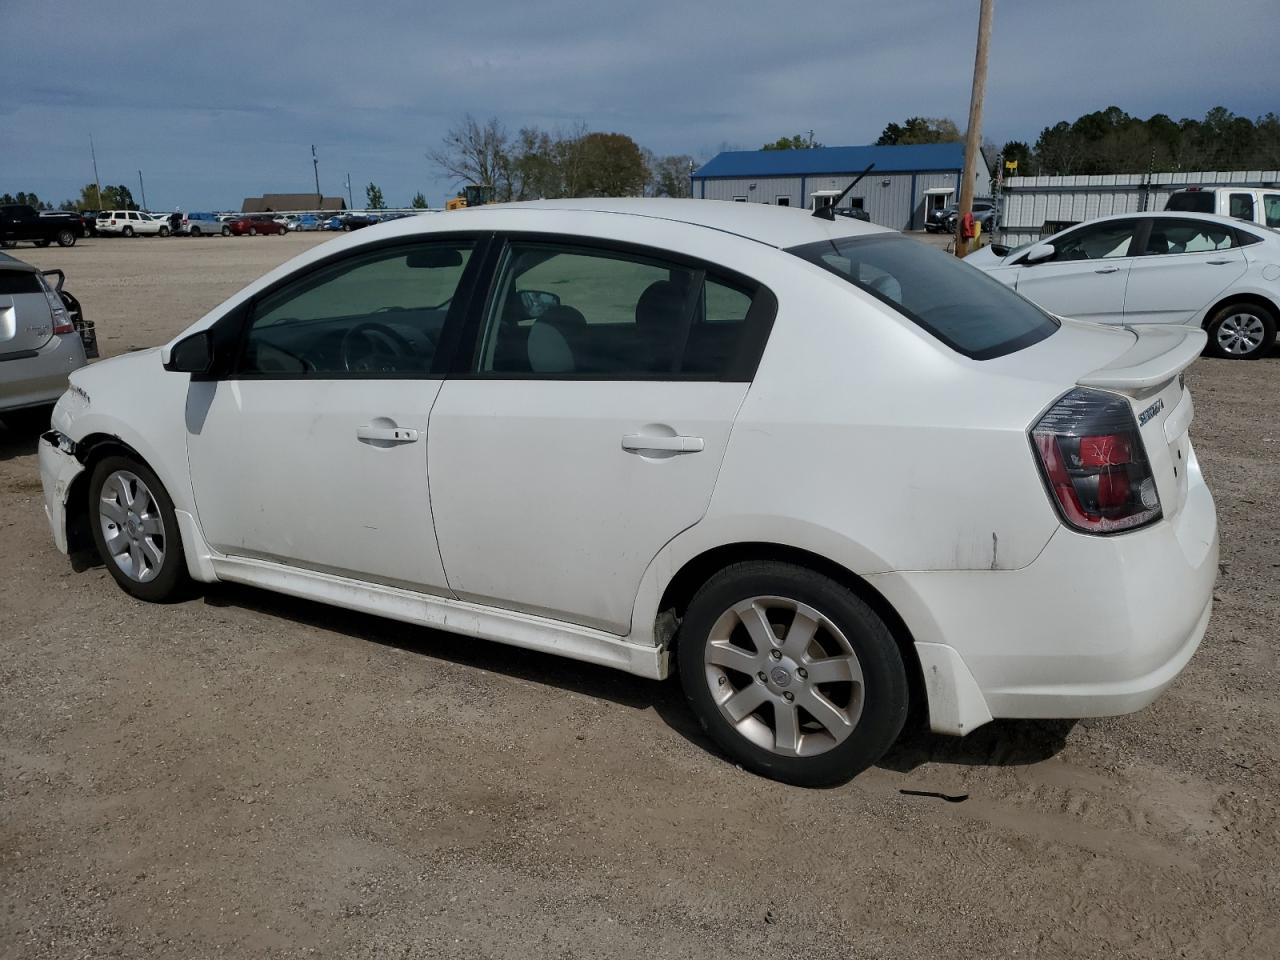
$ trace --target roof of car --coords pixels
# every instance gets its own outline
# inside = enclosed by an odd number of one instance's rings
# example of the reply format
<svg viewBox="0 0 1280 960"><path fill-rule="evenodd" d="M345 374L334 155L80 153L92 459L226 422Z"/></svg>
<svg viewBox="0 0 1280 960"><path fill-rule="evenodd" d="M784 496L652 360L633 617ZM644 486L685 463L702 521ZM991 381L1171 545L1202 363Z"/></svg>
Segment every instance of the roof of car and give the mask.
<svg viewBox="0 0 1280 960"><path fill-rule="evenodd" d="M1187 211L1148 211L1117 214L1086 221L1082 223L1095 223L1130 218L1142 218L1146 217L1162 219L1171 218L1186 220L1200 220L1225 226L1258 228L1262 226L1254 222L1217 214L1211 214Z"/></svg>
<svg viewBox="0 0 1280 960"><path fill-rule="evenodd" d="M874 162L876 173L962 170L964 166L964 143L840 146L791 150L728 151L718 154L691 175L695 178L729 177L733 178L790 175L837 175L858 172Z"/></svg>
<svg viewBox="0 0 1280 960"><path fill-rule="evenodd" d="M435 214L450 217L472 211L503 211L534 216L541 210L574 211L668 220L732 234L773 246L785 248L836 237L891 232L888 228L845 217L837 217L834 222L815 217L808 210L760 203L690 199L656 198L579 198L488 205ZM396 223L410 222L415 218L409 217Z"/></svg>

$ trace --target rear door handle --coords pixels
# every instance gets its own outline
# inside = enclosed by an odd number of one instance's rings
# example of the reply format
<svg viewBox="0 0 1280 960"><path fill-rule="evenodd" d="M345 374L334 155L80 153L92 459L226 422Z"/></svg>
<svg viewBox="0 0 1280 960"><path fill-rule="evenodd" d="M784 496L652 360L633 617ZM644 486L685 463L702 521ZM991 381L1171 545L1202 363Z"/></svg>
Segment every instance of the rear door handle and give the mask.
<svg viewBox="0 0 1280 960"><path fill-rule="evenodd" d="M1229 260L1211 260L1206 262L1207 264L1212 265L1225 265L1231 263L1235 261Z"/></svg>
<svg viewBox="0 0 1280 960"><path fill-rule="evenodd" d="M395 427L376 427L368 425L362 425L357 428L356 435L359 440L380 441L387 441L395 443L409 443L416 442L419 438L419 433L417 429Z"/></svg>
<svg viewBox="0 0 1280 960"><path fill-rule="evenodd" d="M1108 267L1104 268L1096 269L1094 272L1098 274L1109 274L1114 273L1119 271L1119 267Z"/></svg>
<svg viewBox="0 0 1280 960"><path fill-rule="evenodd" d="M681 453L701 452L704 448L704 441L702 437L682 436L659 436L635 434L623 435L622 442L623 450L640 451L663 451Z"/></svg>

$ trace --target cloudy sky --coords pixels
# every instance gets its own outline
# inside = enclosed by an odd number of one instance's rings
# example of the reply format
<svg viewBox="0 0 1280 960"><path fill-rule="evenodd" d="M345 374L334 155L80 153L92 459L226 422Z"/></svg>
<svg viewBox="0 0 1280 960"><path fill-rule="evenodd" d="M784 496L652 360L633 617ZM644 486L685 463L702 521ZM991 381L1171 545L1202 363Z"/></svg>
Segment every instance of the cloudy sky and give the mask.
<svg viewBox="0 0 1280 960"><path fill-rule="evenodd" d="M211 2L0 0L3 56L0 61L0 192L33 191L56 204L92 179L88 138L93 134L102 183L126 183L136 192L141 168L151 209L236 209L247 194L314 190L309 145L317 144L323 192L343 192L348 171L361 205L364 183L378 182L390 205L405 205L418 189L438 206L453 186L423 156L461 115L497 116L511 129L526 123L624 132L658 153L689 153L706 160L723 145L753 148L780 135L813 129L826 145L870 143L887 123L913 114L966 120L978 0L913 0L897 3L837 2L493 0L465 3L394 0L218 0ZM990 140L1034 139L1044 125L1114 104L1138 115L1199 116L1216 104L1251 117L1280 108L1280 62L1274 57L1280 24L1275 0L1001 0L996 7L984 132Z"/></svg>

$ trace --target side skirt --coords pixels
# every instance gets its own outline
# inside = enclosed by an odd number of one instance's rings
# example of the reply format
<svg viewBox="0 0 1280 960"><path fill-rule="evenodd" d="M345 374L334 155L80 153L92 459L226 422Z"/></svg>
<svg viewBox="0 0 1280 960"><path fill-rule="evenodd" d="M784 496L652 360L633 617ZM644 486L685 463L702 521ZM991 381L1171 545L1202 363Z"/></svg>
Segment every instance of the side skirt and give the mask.
<svg viewBox="0 0 1280 960"><path fill-rule="evenodd" d="M668 651L632 643L605 632L551 619L479 605L282 565L256 559L215 556L209 559L218 580L251 585L289 595L472 637L485 639L618 669L644 678L663 679L669 674Z"/></svg>

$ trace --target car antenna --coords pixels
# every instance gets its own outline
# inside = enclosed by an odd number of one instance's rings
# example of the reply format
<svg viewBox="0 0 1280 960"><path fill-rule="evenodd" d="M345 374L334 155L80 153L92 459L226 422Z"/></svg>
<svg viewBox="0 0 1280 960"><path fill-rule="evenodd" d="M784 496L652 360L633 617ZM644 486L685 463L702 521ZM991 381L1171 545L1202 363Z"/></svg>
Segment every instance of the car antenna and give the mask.
<svg viewBox="0 0 1280 960"><path fill-rule="evenodd" d="M823 206L814 210L812 216L834 222L835 218L834 210L845 197L874 167L876 163L872 162L839 194L831 204Z"/></svg>

